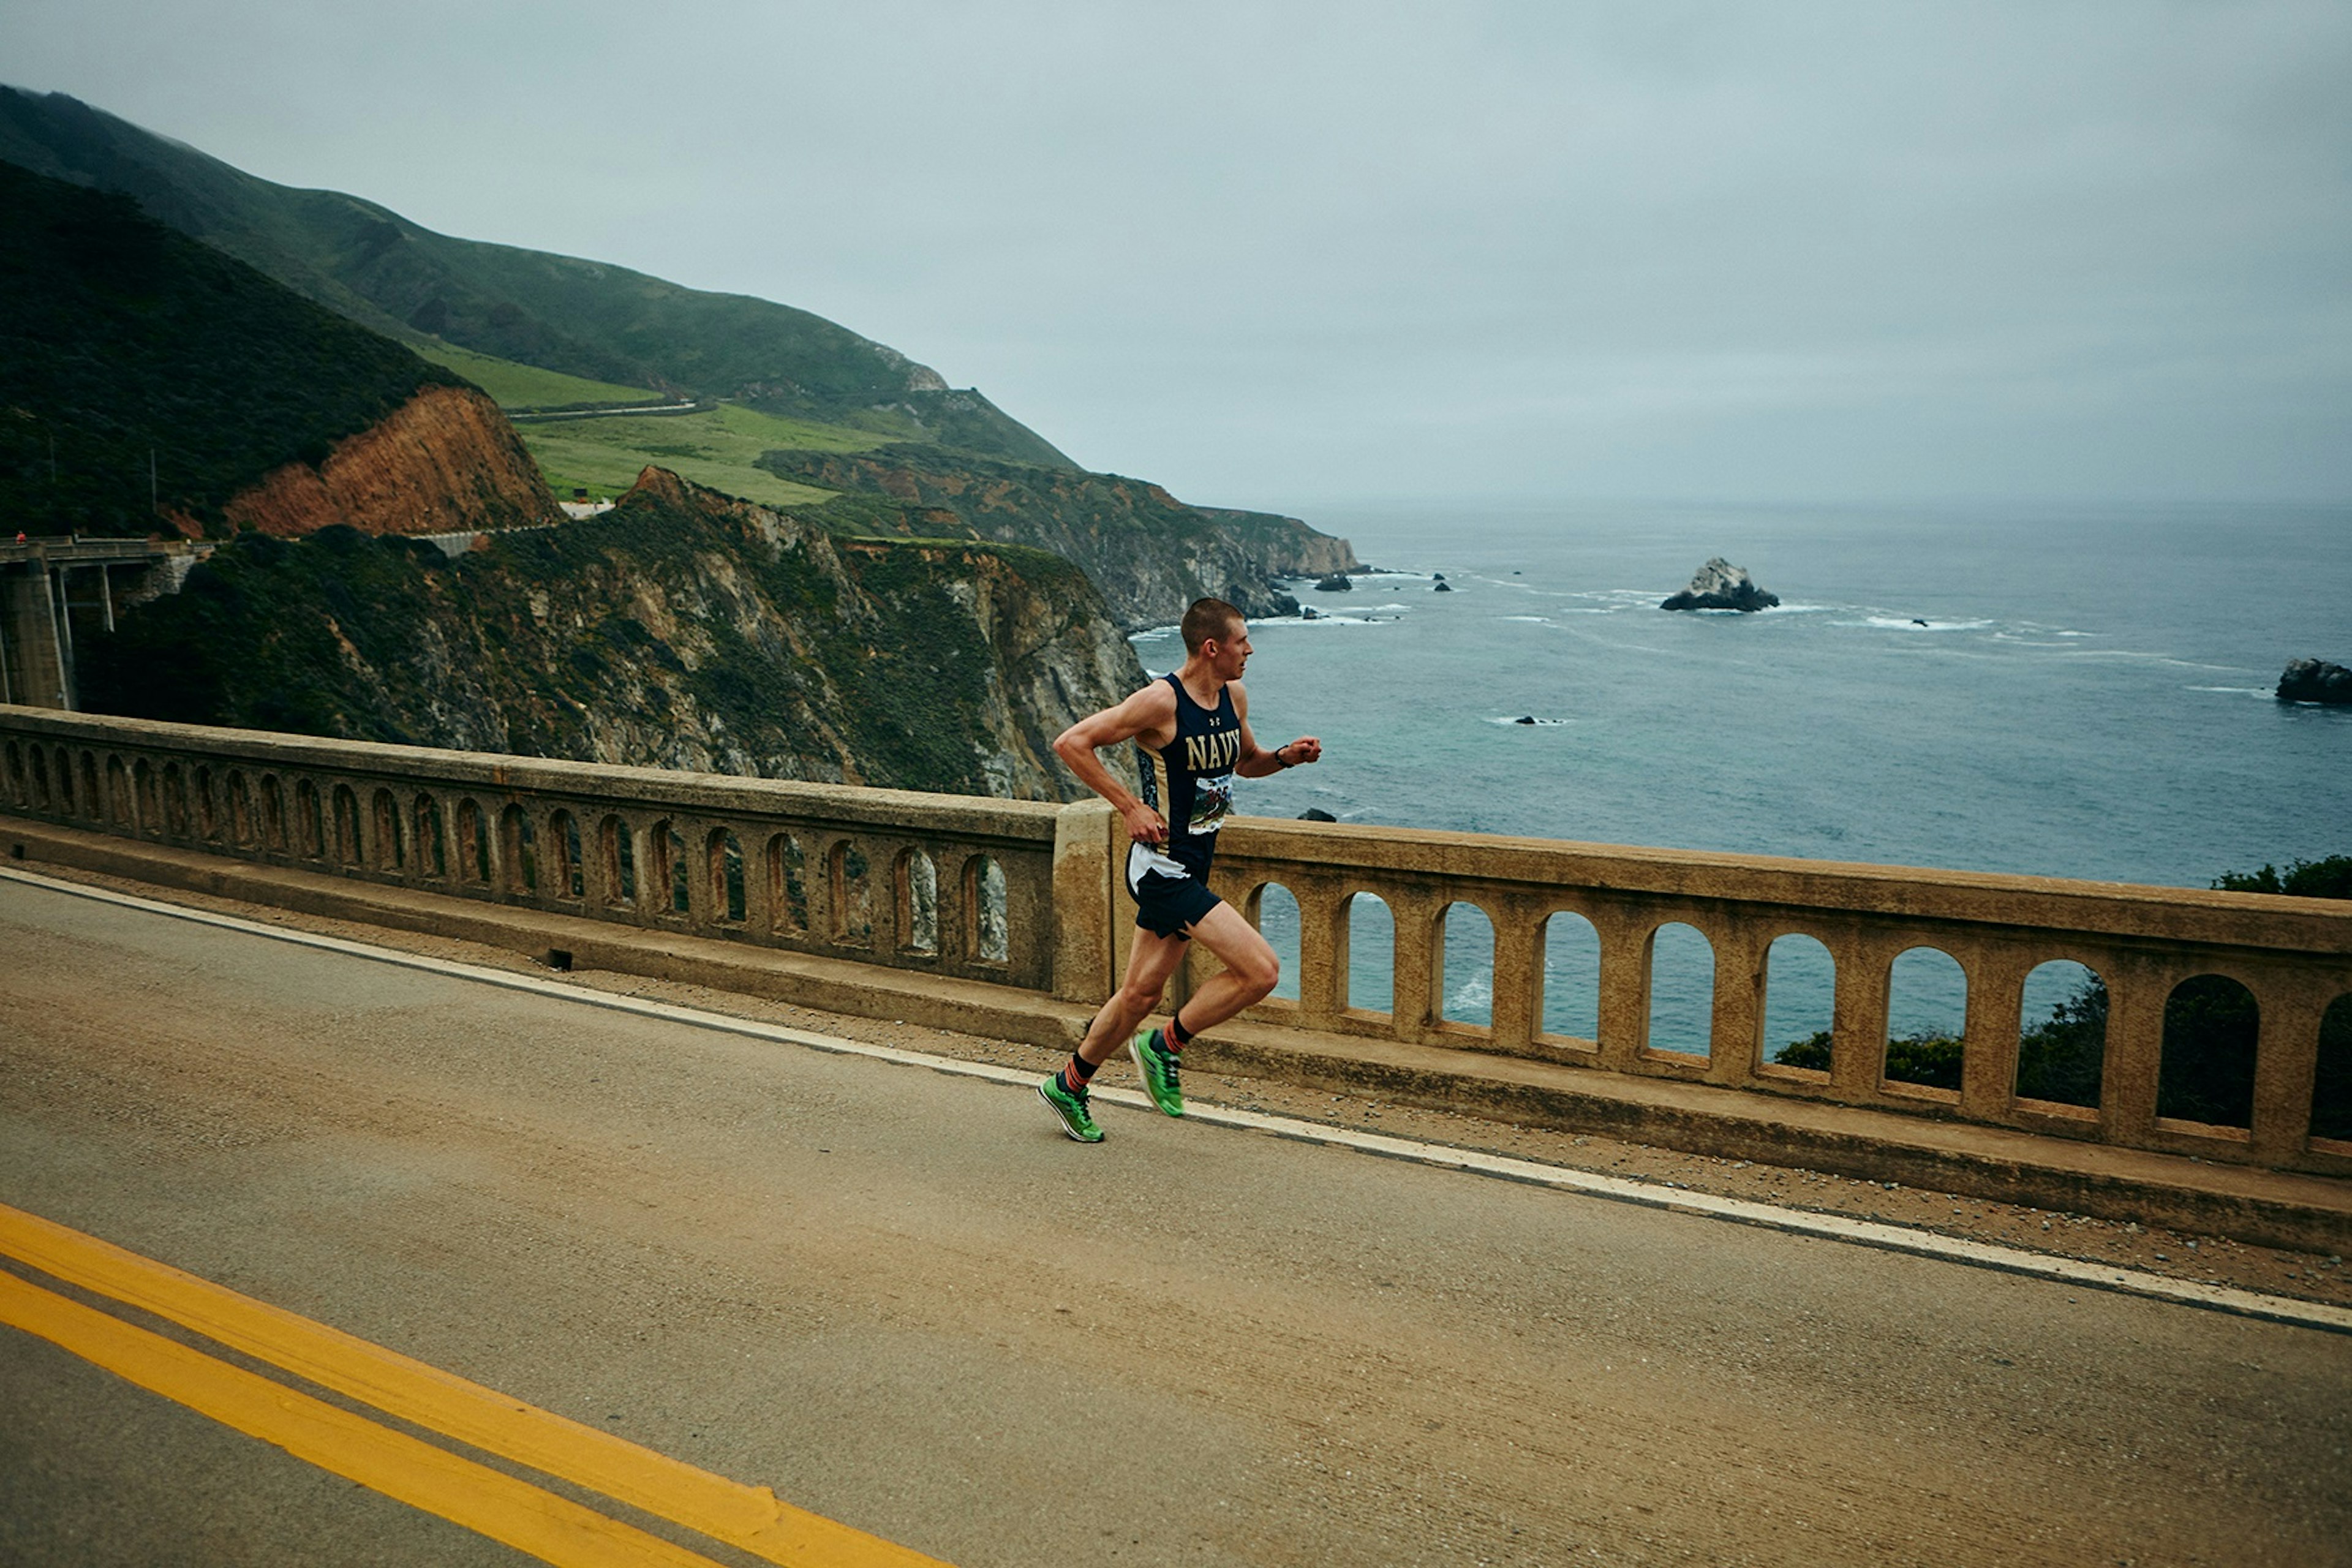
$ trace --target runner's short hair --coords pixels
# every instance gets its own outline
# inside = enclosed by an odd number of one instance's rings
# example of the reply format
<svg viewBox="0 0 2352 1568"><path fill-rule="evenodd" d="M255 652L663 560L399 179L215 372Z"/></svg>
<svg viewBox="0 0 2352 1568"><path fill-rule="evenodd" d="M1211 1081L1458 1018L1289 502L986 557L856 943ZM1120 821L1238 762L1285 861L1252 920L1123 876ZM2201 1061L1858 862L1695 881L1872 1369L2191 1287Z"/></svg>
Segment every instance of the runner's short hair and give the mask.
<svg viewBox="0 0 2352 1568"><path fill-rule="evenodd" d="M1188 656L1197 654L1203 643L1212 638L1228 640L1234 630L1244 622L1244 616L1236 607L1220 598L1205 597L1195 601L1189 606L1181 624L1181 633Z"/></svg>

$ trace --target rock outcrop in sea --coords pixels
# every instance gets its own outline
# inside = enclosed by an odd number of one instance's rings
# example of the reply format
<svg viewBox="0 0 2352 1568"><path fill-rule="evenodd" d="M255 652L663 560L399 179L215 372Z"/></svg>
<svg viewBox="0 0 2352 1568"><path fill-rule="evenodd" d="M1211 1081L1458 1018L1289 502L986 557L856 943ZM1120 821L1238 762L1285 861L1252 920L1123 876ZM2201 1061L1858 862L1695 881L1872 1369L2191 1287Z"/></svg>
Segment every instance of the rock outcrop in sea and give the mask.
<svg viewBox="0 0 2352 1568"><path fill-rule="evenodd" d="M1667 610L1727 609L1750 613L1780 605L1779 596L1757 586L1745 568L1735 566L1719 556L1707 561L1694 576L1686 589L1664 601L1661 607Z"/></svg>
<svg viewBox="0 0 2352 1568"><path fill-rule="evenodd" d="M2352 706L2352 668L2315 658L2296 658L2286 664L2274 692L2279 700Z"/></svg>

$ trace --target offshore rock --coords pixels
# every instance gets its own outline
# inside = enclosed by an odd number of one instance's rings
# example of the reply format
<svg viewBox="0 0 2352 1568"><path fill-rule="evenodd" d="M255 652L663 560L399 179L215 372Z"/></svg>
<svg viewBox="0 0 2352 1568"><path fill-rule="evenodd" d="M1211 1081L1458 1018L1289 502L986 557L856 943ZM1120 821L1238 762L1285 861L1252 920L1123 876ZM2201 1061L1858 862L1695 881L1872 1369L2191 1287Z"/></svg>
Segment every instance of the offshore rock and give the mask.
<svg viewBox="0 0 2352 1568"><path fill-rule="evenodd" d="M2310 658L2297 658L2287 663L2274 692L2278 700L2335 705L2352 705L2352 669L2334 663Z"/></svg>
<svg viewBox="0 0 2352 1568"><path fill-rule="evenodd" d="M1758 588L1744 568L1734 566L1719 556L1707 561L1694 576L1687 589L1664 601L1661 607L1667 610L1725 609L1751 613L1780 604L1777 595Z"/></svg>
<svg viewBox="0 0 2352 1568"><path fill-rule="evenodd" d="M1323 577L1313 585L1318 592L1342 592L1352 591L1352 584L1349 577L1343 573L1335 572Z"/></svg>
<svg viewBox="0 0 2352 1568"><path fill-rule="evenodd" d="M1045 553L961 541L857 541L649 468L613 511L551 528L488 535L482 547L452 559L429 543L333 526L292 542L247 532L194 571L181 593L123 615L119 633L85 649L84 679L92 709L142 717L561 759L1034 799L1070 799L1085 791L1050 750L1061 729L1144 684L1137 655L1081 571Z"/></svg>

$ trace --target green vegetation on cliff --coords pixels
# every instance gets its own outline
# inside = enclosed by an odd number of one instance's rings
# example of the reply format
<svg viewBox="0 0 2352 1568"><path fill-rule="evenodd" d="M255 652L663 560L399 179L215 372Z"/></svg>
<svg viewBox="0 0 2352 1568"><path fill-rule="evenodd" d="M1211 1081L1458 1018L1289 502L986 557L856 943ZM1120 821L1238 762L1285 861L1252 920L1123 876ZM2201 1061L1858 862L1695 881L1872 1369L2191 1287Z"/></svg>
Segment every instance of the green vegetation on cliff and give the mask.
<svg viewBox="0 0 2352 1568"><path fill-rule="evenodd" d="M438 339L408 339L420 356L457 373L485 391L509 413L527 410L651 405L667 401L663 394L647 388L625 386L564 374L464 349Z"/></svg>
<svg viewBox="0 0 2352 1568"><path fill-rule="evenodd" d="M144 216L130 200L0 163L0 485L5 485L17 527L30 532L140 535L171 528L163 514L176 512L214 531L226 531L220 509L240 489L291 460L322 461L334 442L372 426L428 384L463 383L396 343L302 299L246 265Z"/></svg>
<svg viewBox="0 0 2352 1568"><path fill-rule="evenodd" d="M67 97L0 87L0 160L131 195L153 216L252 264L310 299L383 332L437 339L465 350L590 381L749 402L769 412L1032 463L1064 466L1069 459L974 391L950 389L930 370L812 312L753 298L701 291L603 263L438 235L355 195L278 186Z"/></svg>
<svg viewBox="0 0 2352 1568"><path fill-rule="evenodd" d="M118 633L86 648L82 671L91 708L134 716L474 750L966 793L1062 797L1075 785L1049 754L1050 738L1081 711L1117 699L1141 678L1131 651L1077 569L1044 552L965 544L858 542L653 472L613 512L560 528L498 535L488 549L450 559L435 546L332 528L294 543L247 534L194 572L181 593L126 614Z"/></svg>
<svg viewBox="0 0 2352 1568"><path fill-rule="evenodd" d="M1268 514L1211 510L1185 504L1159 485L1118 476L950 456L924 447L897 445L866 451L780 449L761 458L761 467L785 479L845 493L814 517L846 531L982 539L1052 551L1081 565L1129 630L1174 622L1195 597L1222 596L1251 615L1286 613L1297 606L1268 581L1273 575L1338 570L1355 564L1346 542L1318 533L1298 521Z"/></svg>
<svg viewBox="0 0 2352 1568"><path fill-rule="evenodd" d="M854 452L882 444L881 437L842 427L786 419L738 405L721 405L675 414L606 416L554 419L526 419L517 426L524 442L561 496L583 487L597 497L626 491L646 466L658 466L719 492L772 506L801 507L824 500L830 490L782 478L760 462L764 454L786 447Z"/></svg>

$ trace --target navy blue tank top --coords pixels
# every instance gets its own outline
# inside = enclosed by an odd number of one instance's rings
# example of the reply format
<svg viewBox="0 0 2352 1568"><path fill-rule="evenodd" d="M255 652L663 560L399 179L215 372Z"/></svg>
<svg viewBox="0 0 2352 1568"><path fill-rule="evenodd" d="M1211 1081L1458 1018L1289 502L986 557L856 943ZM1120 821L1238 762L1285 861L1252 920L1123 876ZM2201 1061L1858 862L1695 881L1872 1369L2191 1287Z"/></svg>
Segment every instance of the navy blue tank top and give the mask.
<svg viewBox="0 0 2352 1568"><path fill-rule="evenodd" d="M1234 774L1242 742L1241 727L1229 687L1222 691L1214 710L1203 708L1190 696L1177 674L1164 677L1176 693L1177 726L1167 746L1156 750L1138 740L1143 802L1161 813L1170 829L1162 852L1191 876L1204 878L1213 855L1216 833L1231 812Z"/></svg>

